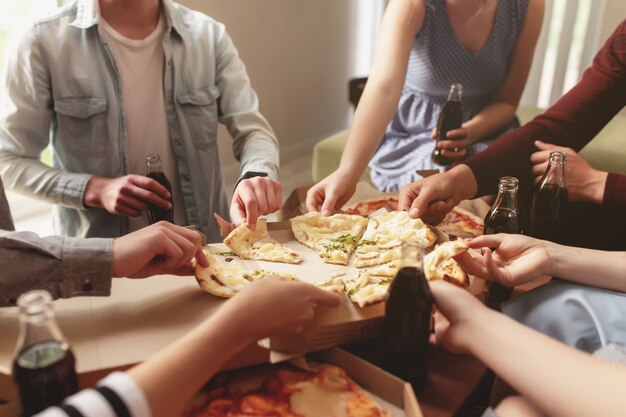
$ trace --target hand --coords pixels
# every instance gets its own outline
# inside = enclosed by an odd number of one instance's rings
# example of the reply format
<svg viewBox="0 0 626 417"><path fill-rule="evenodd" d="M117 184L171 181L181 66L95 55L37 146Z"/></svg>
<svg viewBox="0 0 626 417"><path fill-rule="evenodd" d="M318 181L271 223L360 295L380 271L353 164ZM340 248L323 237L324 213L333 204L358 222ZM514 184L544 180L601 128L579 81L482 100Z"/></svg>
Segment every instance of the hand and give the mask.
<svg viewBox="0 0 626 417"><path fill-rule="evenodd" d="M201 246L202 236L197 232L168 222L162 221L113 240L113 277L122 277L141 278L157 274L193 275L191 260L195 256L199 264L206 267L208 263Z"/></svg>
<svg viewBox="0 0 626 417"><path fill-rule="evenodd" d="M326 216L331 215L338 211L350 198L354 193L356 189L356 182L350 180L350 178L342 169L338 169L331 174L309 189L307 193L306 206L309 211L319 211Z"/></svg>
<svg viewBox="0 0 626 417"><path fill-rule="evenodd" d="M104 208L110 213L134 217L139 216L141 212L147 209L147 203L151 203L166 210L172 209L172 205L169 200L171 196L170 192L163 186L153 179L146 176L132 174L117 178L91 177L87 184L84 195L84 206Z"/></svg>
<svg viewBox="0 0 626 417"><path fill-rule="evenodd" d="M462 127L447 132L446 138L450 140L440 140L438 143L439 148L442 149L441 154L454 160L461 160L466 156L469 146L473 144L475 141L470 139L468 130ZM435 128L431 134L431 138L436 139L437 137L436 129Z"/></svg>
<svg viewBox="0 0 626 417"><path fill-rule="evenodd" d="M240 181L236 188L232 199L230 212L233 223L239 225L245 222L250 229L254 230L259 216L275 212L281 208L282 204L282 188L279 182L267 177L262 177L258 176Z"/></svg>
<svg viewBox="0 0 626 417"><path fill-rule="evenodd" d="M484 235L468 241L468 246L475 249L483 247L483 257L475 259L466 253L455 257L460 266L468 273L485 279L498 282L507 287L519 285L550 273L553 262L548 248L552 243L516 234L497 234L495 235Z"/></svg>
<svg viewBox="0 0 626 417"><path fill-rule="evenodd" d="M567 156L565 164L565 180L568 191L568 199L571 201L581 201L590 202L596 204L602 204L608 173L597 170L593 168L581 157L572 149L549 144L539 141L535 141L535 146L540 150L532 154L530 159L533 165L532 172L535 178L535 185L539 182L547 167L550 152L555 151L559 151L564 152Z"/></svg>
<svg viewBox="0 0 626 417"><path fill-rule="evenodd" d="M318 307L324 306L335 307L340 304L340 296L307 283L294 281L284 281L273 279L266 279L251 283L247 288L227 302L219 311L237 330L238 334L247 337L250 342L269 336L284 333L297 333L303 330L305 324L313 320Z"/></svg>
<svg viewBox="0 0 626 417"><path fill-rule="evenodd" d="M430 286L435 302L437 310L435 314L435 335L431 340L447 350L458 353L469 353L469 346L474 333L473 328L477 325L485 325L489 320L482 317L492 313L472 295L467 291L444 281L431 281Z"/></svg>
<svg viewBox="0 0 626 417"><path fill-rule="evenodd" d="M399 210L409 210L409 215L414 218L420 217L429 224L437 224L442 221L446 214L461 201L473 197L477 190L477 184L473 174L468 166L461 164L444 173L436 174L405 186L400 190L399 205Z"/></svg>

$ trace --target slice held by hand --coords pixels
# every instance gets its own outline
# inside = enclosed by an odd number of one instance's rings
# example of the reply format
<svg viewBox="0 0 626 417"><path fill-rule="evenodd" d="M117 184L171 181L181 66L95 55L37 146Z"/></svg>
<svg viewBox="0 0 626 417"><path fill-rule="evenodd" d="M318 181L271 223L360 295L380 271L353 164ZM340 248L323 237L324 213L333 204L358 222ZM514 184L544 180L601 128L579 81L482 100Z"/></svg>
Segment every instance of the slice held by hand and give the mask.
<svg viewBox="0 0 626 417"><path fill-rule="evenodd" d="M297 264L303 261L296 251L271 238L267 230L267 222L263 219L259 219L255 231L251 231L245 223L236 228L224 239L224 243L236 254L245 259L259 260Z"/></svg>

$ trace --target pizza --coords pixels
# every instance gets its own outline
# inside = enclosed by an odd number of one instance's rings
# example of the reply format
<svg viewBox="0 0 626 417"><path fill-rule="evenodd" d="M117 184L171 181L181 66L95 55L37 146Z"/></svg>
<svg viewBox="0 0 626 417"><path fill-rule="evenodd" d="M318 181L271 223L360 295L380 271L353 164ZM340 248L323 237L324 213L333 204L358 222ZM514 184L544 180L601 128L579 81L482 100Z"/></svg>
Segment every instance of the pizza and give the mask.
<svg viewBox="0 0 626 417"><path fill-rule="evenodd" d="M459 207L455 207L449 212L441 223L437 227L437 229L449 235L464 238L476 237L482 235L484 224L482 219L474 214L466 210Z"/></svg>
<svg viewBox="0 0 626 417"><path fill-rule="evenodd" d="M406 211L393 211L376 217L369 220L366 230L357 246L355 254L354 266L363 267L384 264L394 260L400 259L400 249L402 242L409 240L417 241L424 248L430 247L437 239L436 233L420 219L412 219Z"/></svg>
<svg viewBox="0 0 626 417"><path fill-rule="evenodd" d="M439 245L432 251L424 256L424 262L423 266L425 275L428 280L444 280L462 287L467 287L469 284L469 278L467 274L456 261L454 257L468 250L468 246L465 240L461 239L445 242Z"/></svg>
<svg viewBox="0 0 626 417"><path fill-rule="evenodd" d="M398 198L388 197L390 198L376 198L360 201L346 206L342 209L342 213L360 215L366 217L378 210L384 208L388 211L396 211L398 208Z"/></svg>
<svg viewBox="0 0 626 417"><path fill-rule="evenodd" d="M305 370L289 364L263 365L250 368L220 373L211 380L192 401L183 413L184 417L358 417L390 417L389 413L384 410L338 366L324 364L314 371Z"/></svg>
<svg viewBox="0 0 626 417"><path fill-rule="evenodd" d="M202 289L218 297L227 298L231 297L242 290L252 281L270 278L277 278L287 280L298 280L293 274L287 273L280 273L263 269L248 270L241 262L227 256L222 262L218 261L214 255L209 251L203 250L209 264L206 268L198 265L195 259L193 260L194 274L198 283Z"/></svg>
<svg viewBox="0 0 626 417"><path fill-rule="evenodd" d="M259 219L254 231L250 230L245 223L236 228L224 239L224 243L235 253L242 258L247 259L261 260L279 262L296 264L302 262L302 259L297 252L276 241L270 237L267 229L267 225L265 219Z"/></svg>
<svg viewBox="0 0 626 417"><path fill-rule="evenodd" d="M317 252L320 257L324 262L332 264L347 265L351 254L364 232L369 220L357 215L339 214L326 216L318 212L310 212L290 219L291 226L296 240Z"/></svg>

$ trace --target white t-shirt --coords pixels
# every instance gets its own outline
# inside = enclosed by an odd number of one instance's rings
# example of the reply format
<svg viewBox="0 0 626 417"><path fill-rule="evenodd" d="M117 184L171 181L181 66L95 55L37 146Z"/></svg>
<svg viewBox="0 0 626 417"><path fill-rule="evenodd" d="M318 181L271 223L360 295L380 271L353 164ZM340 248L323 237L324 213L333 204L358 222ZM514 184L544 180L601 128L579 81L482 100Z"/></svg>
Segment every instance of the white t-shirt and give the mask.
<svg viewBox="0 0 626 417"><path fill-rule="evenodd" d="M125 150L130 174L146 175L146 155L158 154L162 162L163 171L171 182L174 207L174 220L176 224L184 225L188 223L185 212L176 160L171 146L164 102L163 81L165 60L162 43L166 28L163 16L161 16L155 30L145 38L140 40L129 39L116 31L105 20L101 19L101 32L114 57L121 81L122 108L125 114L126 134ZM129 231L134 231L149 225L146 213L142 213L138 218L130 218Z"/></svg>

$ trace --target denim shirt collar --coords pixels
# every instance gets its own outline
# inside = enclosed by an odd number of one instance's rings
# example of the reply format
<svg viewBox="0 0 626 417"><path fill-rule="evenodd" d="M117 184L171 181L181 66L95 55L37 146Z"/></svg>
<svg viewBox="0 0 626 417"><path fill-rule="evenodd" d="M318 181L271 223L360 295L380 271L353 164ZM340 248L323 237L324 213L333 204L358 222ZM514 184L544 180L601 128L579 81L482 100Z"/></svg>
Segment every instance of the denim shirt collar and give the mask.
<svg viewBox="0 0 626 417"><path fill-rule="evenodd" d="M77 10L75 19L70 25L80 29L87 29L98 24L100 19L100 10L98 0L78 0L76 6ZM173 12L174 5L172 0L161 0L168 33L173 28L179 33L182 26L178 14L174 13Z"/></svg>

